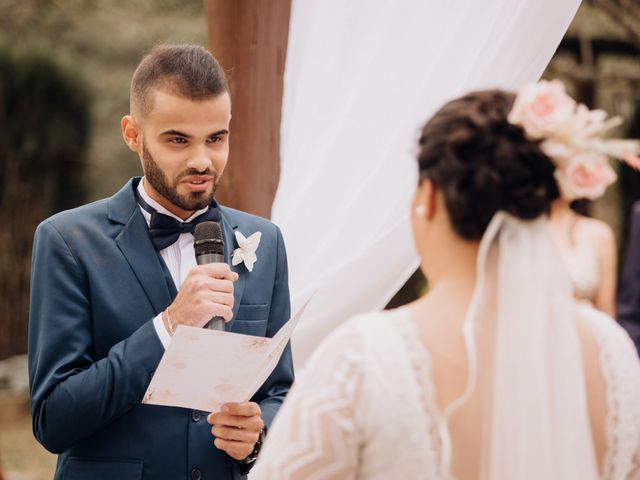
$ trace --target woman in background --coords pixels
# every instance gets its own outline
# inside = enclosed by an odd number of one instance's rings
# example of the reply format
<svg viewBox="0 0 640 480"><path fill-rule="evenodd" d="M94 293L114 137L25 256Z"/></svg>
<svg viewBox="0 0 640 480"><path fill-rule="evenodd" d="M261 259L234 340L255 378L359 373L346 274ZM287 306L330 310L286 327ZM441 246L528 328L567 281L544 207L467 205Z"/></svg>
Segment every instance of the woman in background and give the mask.
<svg viewBox="0 0 640 480"><path fill-rule="evenodd" d="M597 119L580 110L556 83L543 82L523 89L518 96L498 90L476 92L447 103L423 128L418 156L419 184L415 193L412 214L413 237L431 288L426 296L403 308L356 317L334 332L317 349L288 396L252 474L252 480L395 479L524 480L557 479L628 479L637 473L640 446L640 364L631 341L621 328L605 314L574 303L572 286L546 218L562 184L562 152L589 162L584 168L602 173L606 158L600 148L616 154L615 145L602 140L603 125L593 134ZM605 183L608 178L594 173L592 181Z"/></svg>
<svg viewBox="0 0 640 480"><path fill-rule="evenodd" d="M616 300L616 281L618 273L617 256L615 240L611 227L602 221L582 215L572 208L574 201L595 200L603 195L607 187L616 180L616 175L607 162L600 162L602 151L570 151L557 143L554 149L553 140L550 145L548 151L557 167L555 176L558 183L559 197L551 206L551 225L570 278L576 300L593 306L614 317ZM582 124L581 128L587 129L594 123L596 115L602 118L607 114L601 111L589 111L583 105L577 106L572 98L566 97L567 108L576 111L576 116ZM595 127L606 130L617 124L618 119L614 119L600 123ZM561 84L555 83L553 89L562 89ZM604 133L596 130L596 134Z"/></svg>
<svg viewBox="0 0 640 480"><path fill-rule="evenodd" d="M552 203L550 218L550 222L564 262L568 271L576 300L589 304L615 318L616 291L617 287L617 253L614 235L609 225L599 220L582 215L570 207L575 198L563 193L561 188L561 197ZM589 194L589 199L594 200L605 192Z"/></svg>
<svg viewBox="0 0 640 480"><path fill-rule="evenodd" d="M607 161L601 161L609 148L614 148L616 155L627 158L633 164L634 145L624 141L602 141L602 134L620 123L620 118L606 119L606 113L600 110L590 111L583 105L579 105L564 93L564 88L560 82L550 82L550 95L559 102L557 116L549 119L549 124L532 126L538 136L542 128L551 128L555 132L548 138L539 137L546 152L557 166L555 174L559 190L559 198L552 203L550 222L564 262L567 268L577 301L591 305L613 317L615 313L617 281L617 256L615 240L612 230L606 223L583 215L571 208L573 202L601 198L608 186L615 182L617 176ZM591 144L591 149L575 148L583 139L575 133L580 131ZM572 116L572 121L562 124L568 113ZM574 145L565 141L571 137Z"/></svg>

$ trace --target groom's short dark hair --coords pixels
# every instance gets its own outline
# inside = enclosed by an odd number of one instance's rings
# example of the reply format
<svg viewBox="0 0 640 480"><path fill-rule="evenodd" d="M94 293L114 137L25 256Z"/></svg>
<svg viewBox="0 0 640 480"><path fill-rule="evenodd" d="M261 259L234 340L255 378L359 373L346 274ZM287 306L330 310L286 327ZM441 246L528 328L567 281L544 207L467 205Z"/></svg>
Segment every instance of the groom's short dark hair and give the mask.
<svg viewBox="0 0 640 480"><path fill-rule="evenodd" d="M211 53L202 46L184 44L186 45L160 45L155 47L142 59L133 76L130 95L130 108L133 114L134 109L143 116L149 113L153 107L153 97L150 93L152 88L158 88L192 100L201 100L217 96L228 91L227 81L223 70L219 63Z"/></svg>

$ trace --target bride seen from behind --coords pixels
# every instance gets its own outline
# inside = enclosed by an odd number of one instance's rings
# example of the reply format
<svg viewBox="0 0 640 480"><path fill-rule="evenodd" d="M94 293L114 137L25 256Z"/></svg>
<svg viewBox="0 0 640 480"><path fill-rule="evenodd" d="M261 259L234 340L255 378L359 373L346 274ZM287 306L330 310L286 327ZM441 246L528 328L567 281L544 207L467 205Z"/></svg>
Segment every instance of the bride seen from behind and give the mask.
<svg viewBox="0 0 640 480"><path fill-rule="evenodd" d="M547 152L567 148L587 130L577 128L584 119L557 91L556 83L542 82L521 91L519 96L498 90L472 93L445 104L425 126L419 141L418 166L420 177L412 208L414 241L431 288L426 296L400 309L357 316L332 334L318 348L296 382L269 434L251 479L491 479L633 479L640 447L640 364L630 339L609 317L590 308L574 305L572 288L547 219L552 202L559 197L557 154L553 162ZM596 162L622 144L606 144L597 131L597 145L583 135L580 144L585 151L603 150L590 159ZM623 155L632 161L639 145L625 142ZM553 136L571 121L575 128L562 141Z"/></svg>

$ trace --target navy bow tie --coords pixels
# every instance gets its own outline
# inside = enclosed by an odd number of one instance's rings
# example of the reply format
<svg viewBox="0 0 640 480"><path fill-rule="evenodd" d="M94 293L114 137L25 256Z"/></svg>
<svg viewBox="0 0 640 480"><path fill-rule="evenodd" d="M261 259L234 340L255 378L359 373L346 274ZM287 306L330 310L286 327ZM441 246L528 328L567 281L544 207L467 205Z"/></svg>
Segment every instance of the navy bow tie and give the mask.
<svg viewBox="0 0 640 480"><path fill-rule="evenodd" d="M157 251L160 251L175 243L182 233L193 233L196 225L204 221L211 221L220 222L220 215L218 209L212 205L205 212L188 222L182 222L170 216L158 212L146 202L136 189L136 197L138 202L143 209L151 214L149 229L152 241Z"/></svg>

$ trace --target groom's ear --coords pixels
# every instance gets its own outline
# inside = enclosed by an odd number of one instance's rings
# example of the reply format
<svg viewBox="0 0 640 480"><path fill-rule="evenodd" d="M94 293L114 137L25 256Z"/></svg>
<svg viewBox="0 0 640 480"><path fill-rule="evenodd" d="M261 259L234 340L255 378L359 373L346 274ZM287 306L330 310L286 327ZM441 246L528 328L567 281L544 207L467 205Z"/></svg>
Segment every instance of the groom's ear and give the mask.
<svg viewBox="0 0 640 480"><path fill-rule="evenodd" d="M121 120L121 130L123 138L128 147L133 151L140 154L140 130L139 126L137 122L132 115L125 115Z"/></svg>

